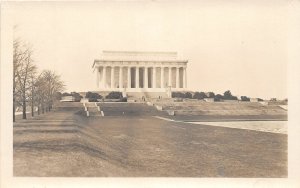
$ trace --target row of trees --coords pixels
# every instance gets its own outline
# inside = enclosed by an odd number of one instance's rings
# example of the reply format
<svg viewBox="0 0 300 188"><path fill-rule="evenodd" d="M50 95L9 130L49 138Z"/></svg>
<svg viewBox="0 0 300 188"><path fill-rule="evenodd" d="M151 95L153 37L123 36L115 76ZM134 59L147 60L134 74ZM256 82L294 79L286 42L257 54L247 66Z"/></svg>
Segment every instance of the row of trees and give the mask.
<svg viewBox="0 0 300 188"><path fill-rule="evenodd" d="M22 118L26 120L26 108L29 104L31 107L31 115L34 116L34 108L37 107L38 114L46 112L51 110L54 102L56 93L64 90L64 84L61 80L60 76L54 72L50 70L44 70L39 73L37 67L34 63L32 47L19 39L15 39L13 45L13 120L15 123L15 113L17 107L22 107Z"/></svg>

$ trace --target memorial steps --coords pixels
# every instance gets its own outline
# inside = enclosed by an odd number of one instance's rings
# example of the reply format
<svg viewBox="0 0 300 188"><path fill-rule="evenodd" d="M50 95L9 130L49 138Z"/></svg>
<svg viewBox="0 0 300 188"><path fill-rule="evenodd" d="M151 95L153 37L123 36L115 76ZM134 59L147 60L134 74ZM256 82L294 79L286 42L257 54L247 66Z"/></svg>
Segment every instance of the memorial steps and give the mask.
<svg viewBox="0 0 300 188"><path fill-rule="evenodd" d="M85 103L86 108L87 108L89 118L90 117L101 116L101 112L99 108L98 107L95 102L87 102L88 103Z"/></svg>
<svg viewBox="0 0 300 188"><path fill-rule="evenodd" d="M168 98L167 93L165 92L127 92L128 99L138 99L136 98L141 99L142 97L149 98L157 98L161 97L164 98Z"/></svg>

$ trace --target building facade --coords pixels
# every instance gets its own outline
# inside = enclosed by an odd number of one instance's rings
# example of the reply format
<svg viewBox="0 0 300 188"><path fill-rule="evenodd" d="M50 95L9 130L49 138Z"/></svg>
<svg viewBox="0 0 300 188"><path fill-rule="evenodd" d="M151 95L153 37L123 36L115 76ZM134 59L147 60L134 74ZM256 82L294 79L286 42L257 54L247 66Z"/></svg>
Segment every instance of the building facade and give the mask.
<svg viewBox="0 0 300 188"><path fill-rule="evenodd" d="M177 52L142 52L120 51L104 51L99 59L95 59L92 67L97 76L97 88L101 91L123 91L125 90L129 92L166 92L167 88L173 91L181 91L187 89L187 66L188 60L178 59Z"/></svg>

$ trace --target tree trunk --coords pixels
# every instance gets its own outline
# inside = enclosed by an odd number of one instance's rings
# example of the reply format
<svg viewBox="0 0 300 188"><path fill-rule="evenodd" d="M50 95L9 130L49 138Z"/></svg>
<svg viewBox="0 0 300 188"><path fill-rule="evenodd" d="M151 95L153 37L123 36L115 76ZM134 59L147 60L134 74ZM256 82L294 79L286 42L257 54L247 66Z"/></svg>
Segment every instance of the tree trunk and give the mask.
<svg viewBox="0 0 300 188"><path fill-rule="evenodd" d="M26 100L24 95L23 98L23 119L26 119Z"/></svg>
<svg viewBox="0 0 300 188"><path fill-rule="evenodd" d="M34 116L34 107L33 98L32 96L31 109L31 114L33 118Z"/></svg>
<svg viewBox="0 0 300 188"><path fill-rule="evenodd" d="M31 114L33 118L34 116L34 89L33 82L32 80L31 94Z"/></svg>
<svg viewBox="0 0 300 188"><path fill-rule="evenodd" d="M15 96L13 96L13 122L15 122L15 113L16 109L15 102Z"/></svg>
<svg viewBox="0 0 300 188"><path fill-rule="evenodd" d="M40 115L40 104L38 104L38 115Z"/></svg>

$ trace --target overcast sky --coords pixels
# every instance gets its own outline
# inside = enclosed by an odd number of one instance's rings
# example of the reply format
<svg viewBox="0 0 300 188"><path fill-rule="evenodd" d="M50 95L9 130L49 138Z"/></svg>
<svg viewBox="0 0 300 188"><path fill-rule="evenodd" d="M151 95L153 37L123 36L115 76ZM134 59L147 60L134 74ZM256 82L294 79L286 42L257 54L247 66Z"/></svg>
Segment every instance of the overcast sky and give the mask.
<svg viewBox="0 0 300 188"><path fill-rule="evenodd" d="M147 1L146 2L82 3L29 3L14 7L14 21L18 26L16 35L31 43L34 48L34 57L39 70L48 69L55 70L65 82L68 91L83 91L96 90L96 77L92 69L93 60L99 58L102 50L149 51L177 51L181 58L189 60L187 72L188 80L188 86L191 90L206 91L212 91L219 94L229 89L234 95L246 95L252 97L268 98L272 97L283 98L287 97L287 18L287 9L284 1L276 1L260 3L251 1L241 3L237 1L226 2L218 1L210 2L183 1L173 2Z"/></svg>

